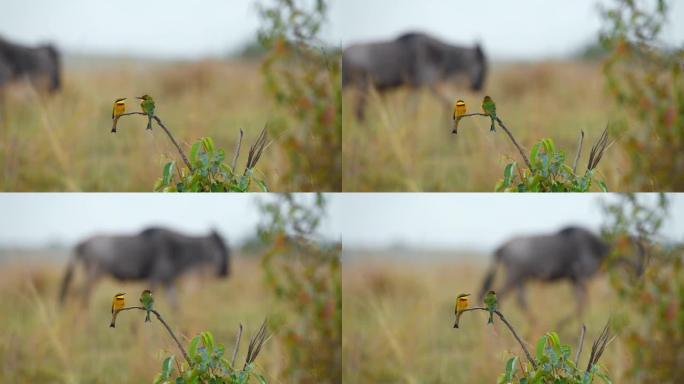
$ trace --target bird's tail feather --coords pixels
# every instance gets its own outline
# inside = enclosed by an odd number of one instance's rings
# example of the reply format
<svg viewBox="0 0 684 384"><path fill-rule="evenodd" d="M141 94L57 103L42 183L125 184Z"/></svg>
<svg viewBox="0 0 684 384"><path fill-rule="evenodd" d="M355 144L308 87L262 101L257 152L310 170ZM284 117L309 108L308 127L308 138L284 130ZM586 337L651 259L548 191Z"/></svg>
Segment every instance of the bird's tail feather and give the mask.
<svg viewBox="0 0 684 384"><path fill-rule="evenodd" d="M151 322L150 317L150 312L148 311L146 315L145 322Z"/></svg>
<svg viewBox="0 0 684 384"><path fill-rule="evenodd" d="M119 118L117 116L115 119L114 117L113 125L111 131L112 133L116 133L117 131L117 123Z"/></svg>
<svg viewBox="0 0 684 384"><path fill-rule="evenodd" d="M148 123L146 129L151 130L152 128L152 119L150 116L148 119Z"/></svg>

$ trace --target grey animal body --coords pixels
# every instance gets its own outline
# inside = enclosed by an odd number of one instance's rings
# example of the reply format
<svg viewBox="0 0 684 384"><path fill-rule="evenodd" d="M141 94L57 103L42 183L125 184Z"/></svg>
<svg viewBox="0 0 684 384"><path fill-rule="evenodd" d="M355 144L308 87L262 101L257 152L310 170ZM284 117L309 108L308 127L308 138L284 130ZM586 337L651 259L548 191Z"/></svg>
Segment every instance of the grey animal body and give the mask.
<svg viewBox="0 0 684 384"><path fill-rule="evenodd" d="M413 88L428 87L439 97L449 105L450 100L440 95L435 87L437 83L453 75L464 74L470 79L472 90L478 91L482 89L487 71L487 62L483 51L479 45L472 47L463 47L448 44L426 34L411 32L403 35L391 41L387 41L352 45L343 51L342 72L343 86L356 86L361 92L356 109L357 117L362 118L368 91L371 86L381 92L402 86L408 86Z"/></svg>
<svg viewBox="0 0 684 384"><path fill-rule="evenodd" d="M36 47L28 47L10 42L0 37L0 88L2 88L11 81L20 79L25 77L36 83L40 83L45 82L48 91L53 92L58 90L61 85L61 65L60 54L54 46L50 45L44 45Z"/></svg>
<svg viewBox="0 0 684 384"><path fill-rule="evenodd" d="M79 243L67 266L60 292L60 301L64 302L76 266L81 263L85 270L85 281L82 288L82 298L86 305L93 286L99 278L108 275L118 280L125 281L146 280L153 292L157 285L162 285L169 291L172 302L175 306L175 292L173 284L178 277L185 272L202 265L213 265L218 276L228 276L230 272L230 250L219 235L214 232L206 236L189 236L168 229L153 227L134 235L94 236Z"/></svg>
<svg viewBox="0 0 684 384"><path fill-rule="evenodd" d="M511 239L496 250L493 262L484 280L480 293L480 302L485 292L491 289L498 266L502 264L507 273L503 286L497 290L497 295L500 300L513 290L518 289L518 303L527 311L527 304L523 285L530 280L546 281L569 280L573 286L578 299L578 305L577 314L580 315L586 301L586 283L598 270L603 260L610 252L611 247L589 230L578 227L567 227L553 234L518 237Z"/></svg>

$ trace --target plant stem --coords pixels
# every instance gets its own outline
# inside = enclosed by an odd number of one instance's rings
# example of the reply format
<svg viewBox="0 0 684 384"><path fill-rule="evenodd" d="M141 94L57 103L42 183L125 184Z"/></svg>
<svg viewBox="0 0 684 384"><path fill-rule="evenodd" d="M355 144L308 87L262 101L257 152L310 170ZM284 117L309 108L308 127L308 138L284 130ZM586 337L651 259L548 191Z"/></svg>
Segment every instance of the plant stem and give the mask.
<svg viewBox="0 0 684 384"><path fill-rule="evenodd" d="M161 120L158 116L154 115L153 118L157 123L164 131L167 135L176 148L185 164L191 172L193 172L193 168L182 149L177 142L169 130L165 126ZM147 116L147 114L140 112L127 112L129 113L124 113L119 116L121 117L131 115L142 115Z"/></svg>
<svg viewBox="0 0 684 384"><path fill-rule="evenodd" d="M583 144L584 134L583 130L580 131L580 136L579 140L578 145L576 156L573 163L573 173L576 174L576 170L578 161L581 155L582 148Z"/></svg>
<svg viewBox="0 0 684 384"><path fill-rule="evenodd" d="M181 351L186 361L191 368L193 365L191 361L184 348L170 327L156 310L152 309L151 308L150 312L154 313L159 321L163 324ZM138 306L134 306L130 307L126 307L116 311L115 315L120 312L128 310L137 309L147 311L146 307Z"/></svg>
<svg viewBox="0 0 684 384"><path fill-rule="evenodd" d="M577 350L577 352L575 358L575 365L578 366L579 360L579 359L583 346L584 339L586 331L586 326L583 324L581 328L581 332L579 340L579 344Z"/></svg>
<svg viewBox="0 0 684 384"><path fill-rule="evenodd" d="M505 318L502 313L497 310L493 311L509 329L522 348L526 355L528 359L536 371L537 367L537 364L528 350L523 341L518 335L512 326ZM463 310L463 312L478 310L489 312L488 308L482 307L474 307Z"/></svg>
<svg viewBox="0 0 684 384"><path fill-rule="evenodd" d="M525 163L530 171L532 171L532 167L530 162L523 149L518 143L510 131L499 117L496 117L496 122L498 123L499 127L503 129L519 152ZM464 117L479 116L483 116L491 119L490 115L483 113L469 113L471 114L465 114L458 117L462 118Z"/></svg>

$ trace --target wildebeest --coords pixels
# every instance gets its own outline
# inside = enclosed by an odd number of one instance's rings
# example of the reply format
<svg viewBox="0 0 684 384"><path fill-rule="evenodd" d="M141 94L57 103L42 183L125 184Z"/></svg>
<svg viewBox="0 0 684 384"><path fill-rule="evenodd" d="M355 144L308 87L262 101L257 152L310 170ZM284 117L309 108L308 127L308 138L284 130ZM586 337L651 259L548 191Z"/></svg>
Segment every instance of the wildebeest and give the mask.
<svg viewBox="0 0 684 384"><path fill-rule="evenodd" d="M443 101L450 105L452 101L440 95L435 86L439 82L453 75L462 74L469 78L471 89L477 91L482 89L487 71L487 62L483 51L478 43L473 47L454 46L422 33L411 32L402 35L394 40L388 41L351 45L343 51L342 72L343 86L353 85L361 90L356 109L356 116L362 119L369 89L372 86L380 92L405 85L415 88L428 87Z"/></svg>
<svg viewBox="0 0 684 384"><path fill-rule="evenodd" d="M506 271L506 277L502 287L497 290L497 295L500 300L514 289L518 289L518 302L523 309L527 311L527 304L525 296L524 285L528 280L551 281L566 279L571 282L578 300L577 316L581 316L581 312L586 302L586 285L588 281L599 269L603 260L610 254L611 246L590 231L584 228L569 226L553 234L518 237L509 240L496 250L493 262L484 280L480 293L480 302L485 292L491 289L498 266L503 265Z"/></svg>
<svg viewBox="0 0 684 384"><path fill-rule="evenodd" d="M46 86L47 90L51 92L57 91L61 85L60 69L61 71L60 57L59 53L55 47L49 44L36 47L28 47L10 42L0 37L0 89L11 81L26 78L35 83Z"/></svg>
<svg viewBox="0 0 684 384"><path fill-rule="evenodd" d="M64 302L76 265L80 262L85 268L85 279L82 289L82 298L87 305L90 292L98 279L106 275L122 281L133 280L148 280L150 289L154 290L160 283L169 293L171 303L175 306L176 301L173 283L182 273L201 265L214 264L218 276L228 276L230 271L230 250L219 234L213 231L208 236L188 236L165 228L151 227L135 235L116 235L110 236L100 235L89 238L78 244L68 264L63 280L60 293L60 301Z"/></svg>

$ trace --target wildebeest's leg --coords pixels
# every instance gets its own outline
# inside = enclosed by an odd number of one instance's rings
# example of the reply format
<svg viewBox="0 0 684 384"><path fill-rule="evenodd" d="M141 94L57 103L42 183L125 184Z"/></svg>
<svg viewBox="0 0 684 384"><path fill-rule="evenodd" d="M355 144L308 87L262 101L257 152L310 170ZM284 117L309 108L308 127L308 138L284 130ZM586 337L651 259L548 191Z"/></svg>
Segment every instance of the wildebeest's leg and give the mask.
<svg viewBox="0 0 684 384"><path fill-rule="evenodd" d="M355 112L358 121L365 121L365 110L368 99L369 88L368 84L364 81L358 89L358 94Z"/></svg>
<svg viewBox="0 0 684 384"><path fill-rule="evenodd" d="M430 88L431 92L439 99L448 112L451 109L452 105L452 101L446 96L442 93L440 91L436 85L432 84L429 88Z"/></svg>
<svg viewBox="0 0 684 384"><path fill-rule="evenodd" d="M175 314L177 314L179 309L178 302L177 291L174 283L172 282L165 282L164 285L165 290L167 293L172 310Z"/></svg>
<svg viewBox="0 0 684 384"><path fill-rule="evenodd" d="M85 265L85 272L86 276L82 287L81 292L82 307L88 307L93 288L95 284L100 277L101 276L101 272L98 266L92 263Z"/></svg>
<svg viewBox="0 0 684 384"><path fill-rule="evenodd" d="M582 317L585 307L587 303L587 291L585 283L582 281L572 281L573 287L574 292L576 297L576 308L575 313L570 313L560 321L557 327L560 331L576 314L579 324L582 322Z"/></svg>

